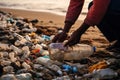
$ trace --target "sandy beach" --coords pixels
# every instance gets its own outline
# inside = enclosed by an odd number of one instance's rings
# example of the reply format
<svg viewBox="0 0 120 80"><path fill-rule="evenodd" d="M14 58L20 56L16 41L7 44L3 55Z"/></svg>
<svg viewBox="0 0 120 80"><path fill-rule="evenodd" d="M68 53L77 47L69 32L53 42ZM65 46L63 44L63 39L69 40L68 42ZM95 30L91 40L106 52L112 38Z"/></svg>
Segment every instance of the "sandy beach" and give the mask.
<svg viewBox="0 0 120 80"><path fill-rule="evenodd" d="M38 20L43 22L44 23L38 25L47 26L45 25L50 26L62 27L64 26L64 22L65 16L62 16L50 13L44 12L38 12L30 11L20 10L14 9L0 8L0 10L6 12L10 13L15 16L18 17L22 17L30 19L38 19ZM90 44L97 47L97 49L104 49L108 44L108 42L101 32L99 31L97 27L90 27L83 35L81 39L81 43L85 43ZM70 33L71 35L71 32L75 31L81 24L82 22L81 20L77 20L76 22L71 29ZM52 20L52 24L51 22Z"/></svg>

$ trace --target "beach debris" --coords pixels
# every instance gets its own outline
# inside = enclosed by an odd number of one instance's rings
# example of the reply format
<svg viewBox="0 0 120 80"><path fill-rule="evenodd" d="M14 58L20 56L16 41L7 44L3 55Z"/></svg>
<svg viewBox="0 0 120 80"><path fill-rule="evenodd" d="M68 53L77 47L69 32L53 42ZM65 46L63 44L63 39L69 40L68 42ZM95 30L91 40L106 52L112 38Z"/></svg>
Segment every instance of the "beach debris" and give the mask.
<svg viewBox="0 0 120 80"><path fill-rule="evenodd" d="M50 51L52 58L59 60L58 59L60 58L58 58L59 56L62 60L63 57L63 60L79 60L83 58L88 57L94 53L95 51L95 47L89 46L91 45L82 44L78 44L72 47L64 47L64 44L60 43L52 43L51 42L50 47L51 51L50 49L51 53Z"/></svg>
<svg viewBox="0 0 120 80"><path fill-rule="evenodd" d="M120 76L120 59L111 58L106 56L107 57L98 58L98 56L91 57L91 55L96 55L93 53L97 53L95 51L96 48L93 46L82 44L78 44L72 47L64 47L64 43L51 43L51 41L57 32L58 33L62 32L62 29L54 26L42 26L37 24L40 22L38 19L33 19L33 20L21 17L15 17L11 14L10 14L0 11L0 80L96 80L105 79L114 80L118 80L120 79L119 74ZM53 23L51 20L49 23Z"/></svg>
<svg viewBox="0 0 120 80"><path fill-rule="evenodd" d="M16 79L14 74L4 74L6 75L2 75L0 79L1 80L18 80Z"/></svg>
<svg viewBox="0 0 120 80"><path fill-rule="evenodd" d="M101 69L95 70L91 73L85 74L84 77L92 77L93 80L107 79L112 79L116 77L117 77L118 74L116 74L118 73L113 70L109 68L104 68L106 69Z"/></svg>
<svg viewBox="0 0 120 80"><path fill-rule="evenodd" d="M106 67L108 66L105 60L103 61L101 61L96 64L93 65L89 67L89 72L93 72L95 70L108 68Z"/></svg>
<svg viewBox="0 0 120 80"><path fill-rule="evenodd" d="M32 75L29 73L22 73L20 74L19 74L15 76L17 80L32 80Z"/></svg>

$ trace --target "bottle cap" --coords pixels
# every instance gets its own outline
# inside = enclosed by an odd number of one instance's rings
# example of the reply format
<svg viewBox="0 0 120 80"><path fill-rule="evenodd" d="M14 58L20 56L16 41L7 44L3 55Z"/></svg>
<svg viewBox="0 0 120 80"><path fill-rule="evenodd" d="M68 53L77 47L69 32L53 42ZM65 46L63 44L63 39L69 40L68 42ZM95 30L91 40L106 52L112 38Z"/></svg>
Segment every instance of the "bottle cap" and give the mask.
<svg viewBox="0 0 120 80"><path fill-rule="evenodd" d="M56 72L60 75L62 75L62 71L60 70L59 70Z"/></svg>
<svg viewBox="0 0 120 80"><path fill-rule="evenodd" d="M93 51L96 52L96 48L97 47L93 46Z"/></svg>
<svg viewBox="0 0 120 80"><path fill-rule="evenodd" d="M78 71L77 67L73 66L72 69L73 74L74 73L78 72Z"/></svg>

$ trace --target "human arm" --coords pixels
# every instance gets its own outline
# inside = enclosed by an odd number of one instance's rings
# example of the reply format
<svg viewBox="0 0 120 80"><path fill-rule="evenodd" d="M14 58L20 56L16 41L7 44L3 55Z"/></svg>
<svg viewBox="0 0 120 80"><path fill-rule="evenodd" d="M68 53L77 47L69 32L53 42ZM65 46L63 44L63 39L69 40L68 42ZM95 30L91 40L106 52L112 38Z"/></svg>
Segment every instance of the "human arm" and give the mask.
<svg viewBox="0 0 120 80"><path fill-rule="evenodd" d="M106 1L98 0L94 0L93 5L90 9L88 13L86 18L85 19L83 23L80 27L81 28L79 28L74 32L73 33L68 41L65 45L66 47L67 45L70 46L77 44L80 40L81 36L89 27L89 26L93 26L99 24L107 11L108 8L110 3L110 0L104 0Z"/></svg>
<svg viewBox="0 0 120 80"><path fill-rule="evenodd" d="M88 29L90 25L89 25L84 22L83 22L81 26L75 31L73 32L71 36L65 44L65 46L71 46L76 44L79 43L81 37L84 32Z"/></svg>
<svg viewBox="0 0 120 80"><path fill-rule="evenodd" d="M64 28L62 33L58 33L54 38L52 41L53 42L62 42L66 39L67 35L67 34L72 26L74 24L78 17L81 12L83 6L84 0L71 0L68 8L65 20Z"/></svg>

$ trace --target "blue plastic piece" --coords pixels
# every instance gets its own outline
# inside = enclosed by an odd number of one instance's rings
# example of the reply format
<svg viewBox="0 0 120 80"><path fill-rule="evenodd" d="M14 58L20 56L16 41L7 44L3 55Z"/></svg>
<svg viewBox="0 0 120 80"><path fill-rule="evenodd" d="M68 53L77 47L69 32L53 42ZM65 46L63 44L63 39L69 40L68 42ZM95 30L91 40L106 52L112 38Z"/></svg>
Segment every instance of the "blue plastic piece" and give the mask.
<svg viewBox="0 0 120 80"><path fill-rule="evenodd" d="M65 64L61 66L64 68L62 69L71 69L71 66Z"/></svg>
<svg viewBox="0 0 120 80"><path fill-rule="evenodd" d="M95 53L96 51L96 47L94 45L93 50Z"/></svg>
<svg viewBox="0 0 120 80"><path fill-rule="evenodd" d="M48 56L44 56L42 57L50 59L50 57Z"/></svg>
<svg viewBox="0 0 120 80"><path fill-rule="evenodd" d="M50 40L50 36L44 35L42 35L42 38L45 40L49 41Z"/></svg>
<svg viewBox="0 0 120 80"><path fill-rule="evenodd" d="M73 74L74 73L78 72L78 71L77 67L73 66L72 69Z"/></svg>
<svg viewBox="0 0 120 80"><path fill-rule="evenodd" d="M73 73L77 73L78 72L78 68L74 66L70 66L70 65L65 64L63 65L62 66L63 70L67 72Z"/></svg>

